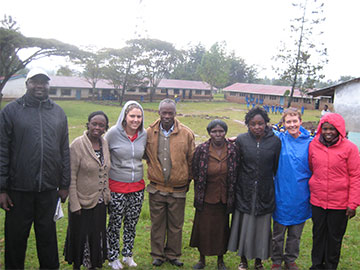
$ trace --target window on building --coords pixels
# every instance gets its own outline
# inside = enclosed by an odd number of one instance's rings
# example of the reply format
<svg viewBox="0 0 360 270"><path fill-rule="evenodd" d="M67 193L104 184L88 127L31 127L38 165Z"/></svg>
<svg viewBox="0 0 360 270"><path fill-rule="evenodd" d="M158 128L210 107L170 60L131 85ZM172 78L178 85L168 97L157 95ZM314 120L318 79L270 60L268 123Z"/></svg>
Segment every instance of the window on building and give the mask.
<svg viewBox="0 0 360 270"><path fill-rule="evenodd" d="M205 90L205 95L210 95L211 93L211 91L209 90Z"/></svg>
<svg viewBox="0 0 360 270"><path fill-rule="evenodd" d="M136 92L136 89L132 89L134 88L131 89L127 89L126 92Z"/></svg>
<svg viewBox="0 0 360 270"><path fill-rule="evenodd" d="M50 89L49 91L49 95L56 95L57 93L57 89Z"/></svg>
<svg viewBox="0 0 360 270"><path fill-rule="evenodd" d="M167 89L161 89L161 93L164 94L166 94L167 93Z"/></svg>
<svg viewBox="0 0 360 270"><path fill-rule="evenodd" d="M230 96L236 96L237 93L235 92L229 92Z"/></svg>
<svg viewBox="0 0 360 270"><path fill-rule="evenodd" d="M272 100L277 100L277 97L275 96L269 96L269 99Z"/></svg>
<svg viewBox="0 0 360 270"><path fill-rule="evenodd" d="M147 90L149 89L142 87L139 89L140 94L141 93L147 93L148 91Z"/></svg>
<svg viewBox="0 0 360 270"><path fill-rule="evenodd" d="M197 95L201 95L201 90L196 90L195 93Z"/></svg>
<svg viewBox="0 0 360 270"><path fill-rule="evenodd" d="M180 92L180 90L178 89L174 89L174 94L179 94Z"/></svg>
<svg viewBox="0 0 360 270"><path fill-rule="evenodd" d="M259 99L265 99L265 95L259 95Z"/></svg>
<svg viewBox="0 0 360 270"><path fill-rule="evenodd" d="M298 103L299 102L299 98L295 98L293 97L292 101Z"/></svg>
<svg viewBox="0 0 360 270"><path fill-rule="evenodd" d="M310 104L311 104L311 99L305 98L303 99L303 103Z"/></svg>
<svg viewBox="0 0 360 270"><path fill-rule="evenodd" d="M71 89L61 89L61 96L71 96Z"/></svg>
<svg viewBox="0 0 360 270"><path fill-rule="evenodd" d="M246 93L239 93L239 96L246 96Z"/></svg>

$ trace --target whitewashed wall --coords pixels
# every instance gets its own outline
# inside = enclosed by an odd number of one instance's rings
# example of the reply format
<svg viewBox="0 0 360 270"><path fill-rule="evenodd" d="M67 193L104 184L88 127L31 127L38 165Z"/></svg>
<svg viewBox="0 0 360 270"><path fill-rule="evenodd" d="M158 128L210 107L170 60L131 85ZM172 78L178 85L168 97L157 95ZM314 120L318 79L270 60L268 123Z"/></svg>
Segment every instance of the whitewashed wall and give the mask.
<svg viewBox="0 0 360 270"><path fill-rule="evenodd" d="M346 129L351 132L360 132L360 82L356 82L349 83L345 85L338 86L335 90L334 101L334 106L335 112L341 114L344 118L346 122Z"/></svg>
<svg viewBox="0 0 360 270"><path fill-rule="evenodd" d="M9 80L6 84L2 92L3 94L3 98L7 98L12 99L21 97L26 91L25 82L25 78L21 77L23 78L13 79L15 80Z"/></svg>

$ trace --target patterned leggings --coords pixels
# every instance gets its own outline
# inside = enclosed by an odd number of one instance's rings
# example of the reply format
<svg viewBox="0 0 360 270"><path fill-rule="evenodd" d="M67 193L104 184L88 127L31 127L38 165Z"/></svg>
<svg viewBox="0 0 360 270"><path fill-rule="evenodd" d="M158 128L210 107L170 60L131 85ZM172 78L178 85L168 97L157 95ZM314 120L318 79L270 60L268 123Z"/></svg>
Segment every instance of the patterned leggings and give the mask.
<svg viewBox="0 0 360 270"><path fill-rule="evenodd" d="M109 213L110 213L108 226L107 230L108 252L108 260L111 262L118 259L120 251L120 232L122 221L124 221L123 236L123 244L122 255L125 257L131 257L136 233L136 225L138 221L140 214L144 197L144 190L139 191L131 193L119 193L111 192L111 200L109 204Z"/></svg>

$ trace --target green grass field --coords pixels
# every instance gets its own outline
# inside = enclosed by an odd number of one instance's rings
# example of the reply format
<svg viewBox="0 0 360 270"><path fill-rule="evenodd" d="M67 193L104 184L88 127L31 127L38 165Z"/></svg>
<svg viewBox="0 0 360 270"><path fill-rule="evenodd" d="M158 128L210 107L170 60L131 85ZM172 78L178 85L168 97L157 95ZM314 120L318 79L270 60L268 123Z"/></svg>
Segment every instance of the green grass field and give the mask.
<svg viewBox="0 0 360 270"><path fill-rule="evenodd" d="M240 133L246 132L247 128L242 124L246 111L246 105L223 102L220 97L214 102L182 102L177 105L178 119L193 130L196 135L196 142L199 143L207 140L206 126L213 118L222 118L229 126L228 137L235 136ZM64 109L68 117L70 143L75 138L83 134L89 113L98 110L103 110L109 117L111 126L115 124L122 108L111 103L107 105L80 101L56 101ZM134 250L134 258L138 265L137 269L156 269L151 264L152 260L150 254L150 226L148 198L146 193L140 220L137 226L137 233ZM360 217L356 215L349 223L342 247L342 254L338 269L360 269ZM193 201L193 189L192 185L187 197L184 228L183 229L183 255L181 259L184 263L183 269L191 269L198 260L198 250L189 247L189 242L194 214ZM300 255L297 262L301 269L308 269L311 264L310 256L312 243L311 236L312 223L310 219L306 224L302 237ZM66 217L57 222L59 254L61 263L61 269L73 269L64 260L63 251L67 225ZM35 240L33 230L28 241L26 260L26 269L34 269L38 268ZM145 128L158 117L157 113L158 103L144 103L145 117ZM0 269L4 269L4 211L0 210ZM234 253L228 252L224 258L228 269L236 269L240 259ZM306 110L302 121L318 121L320 112ZM216 269L216 257L208 257L206 269ZM270 114L271 123L277 123L281 116ZM175 269L172 265L166 263L158 269ZM270 269L271 261L265 261L265 268ZM67 205L63 206L65 214L67 217ZM106 262L103 269L110 269ZM253 262L250 262L250 269L253 269ZM147 180L145 171L145 180Z"/></svg>

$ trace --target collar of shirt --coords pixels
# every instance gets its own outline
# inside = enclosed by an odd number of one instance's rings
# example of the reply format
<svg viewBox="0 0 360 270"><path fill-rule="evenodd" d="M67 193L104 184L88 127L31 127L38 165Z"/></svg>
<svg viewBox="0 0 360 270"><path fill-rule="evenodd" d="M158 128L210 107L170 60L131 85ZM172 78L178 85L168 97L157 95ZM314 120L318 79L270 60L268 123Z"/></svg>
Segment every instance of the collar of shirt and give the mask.
<svg viewBox="0 0 360 270"><path fill-rule="evenodd" d="M172 125L172 127L167 131L163 128L161 122L160 125L160 129L163 133L165 137L167 137L171 134L174 129L174 125Z"/></svg>

